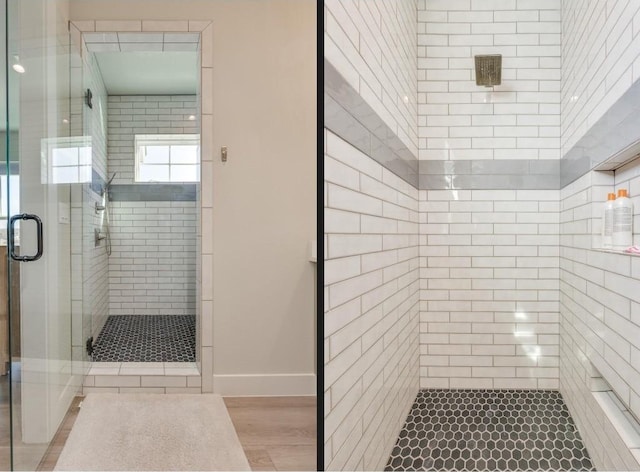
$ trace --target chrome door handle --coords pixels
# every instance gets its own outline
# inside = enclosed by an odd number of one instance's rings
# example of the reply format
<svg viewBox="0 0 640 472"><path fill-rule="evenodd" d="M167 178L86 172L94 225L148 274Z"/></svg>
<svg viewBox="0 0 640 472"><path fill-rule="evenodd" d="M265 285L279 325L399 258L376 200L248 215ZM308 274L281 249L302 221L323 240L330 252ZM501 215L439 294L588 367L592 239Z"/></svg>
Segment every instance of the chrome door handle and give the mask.
<svg viewBox="0 0 640 472"><path fill-rule="evenodd" d="M9 223L9 236L8 240L9 246L9 252L12 259L18 261L24 262L35 261L40 259L43 253L43 225L41 219L36 215L24 213L11 216ZM15 253L15 233L14 228L16 220L32 220L36 222L37 232L37 253L32 256L20 256Z"/></svg>

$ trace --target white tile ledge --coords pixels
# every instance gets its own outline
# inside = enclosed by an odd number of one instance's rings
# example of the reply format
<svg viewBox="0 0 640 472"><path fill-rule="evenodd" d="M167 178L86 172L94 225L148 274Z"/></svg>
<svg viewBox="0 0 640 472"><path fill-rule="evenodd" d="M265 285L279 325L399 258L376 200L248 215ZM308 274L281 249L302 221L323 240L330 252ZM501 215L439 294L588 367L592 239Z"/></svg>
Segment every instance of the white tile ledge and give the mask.
<svg viewBox="0 0 640 472"><path fill-rule="evenodd" d="M592 394L615 429L625 444L636 458L640 457L640 425L636 419L625 409L621 409L612 391L605 392L592 392Z"/></svg>
<svg viewBox="0 0 640 472"><path fill-rule="evenodd" d="M612 254L629 256L636 257L640 257L640 254L630 253L625 252L621 250L610 249L602 248L591 248L592 252L593 251L608 253Z"/></svg>
<svg viewBox="0 0 640 472"><path fill-rule="evenodd" d="M613 171L639 158L640 150L640 140L637 140L626 147L606 159L595 167L594 170L599 171Z"/></svg>

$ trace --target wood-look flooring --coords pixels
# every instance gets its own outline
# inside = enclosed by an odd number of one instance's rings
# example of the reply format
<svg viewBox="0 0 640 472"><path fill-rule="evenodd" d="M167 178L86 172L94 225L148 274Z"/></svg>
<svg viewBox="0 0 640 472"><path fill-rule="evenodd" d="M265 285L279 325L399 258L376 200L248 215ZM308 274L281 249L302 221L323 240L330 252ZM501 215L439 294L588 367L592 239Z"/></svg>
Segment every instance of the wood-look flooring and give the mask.
<svg viewBox="0 0 640 472"><path fill-rule="evenodd" d="M10 410L9 387L9 377L6 375L0 377L0 470L10 470L11 464L10 452L11 436Z"/></svg>
<svg viewBox="0 0 640 472"><path fill-rule="evenodd" d="M47 445L40 443L26 443L22 441L22 408L20 403L21 394L20 372L18 368L14 373L14 378L18 380L14 385L13 397L10 401L9 375L0 375L0 470L5 471L11 469L11 455L13 455L13 466L15 470L37 470L40 459L47 450ZM13 402L12 408L9 401Z"/></svg>
<svg viewBox="0 0 640 472"><path fill-rule="evenodd" d="M307 471L316 470L316 397L226 397L224 400L235 428L248 460L253 470L275 471L294 470Z"/></svg>
<svg viewBox="0 0 640 472"><path fill-rule="evenodd" d="M37 469L39 471L53 471L57 462L59 456L64 446L79 413L80 409L80 403L84 397L80 396L76 396L73 400L61 424L53 438Z"/></svg>
<svg viewBox="0 0 640 472"><path fill-rule="evenodd" d="M316 471L316 397L225 397L224 401L252 470L275 471L297 470L302 471ZM78 406L83 397L76 397L38 468L42 471L52 471L63 448L80 409Z"/></svg>

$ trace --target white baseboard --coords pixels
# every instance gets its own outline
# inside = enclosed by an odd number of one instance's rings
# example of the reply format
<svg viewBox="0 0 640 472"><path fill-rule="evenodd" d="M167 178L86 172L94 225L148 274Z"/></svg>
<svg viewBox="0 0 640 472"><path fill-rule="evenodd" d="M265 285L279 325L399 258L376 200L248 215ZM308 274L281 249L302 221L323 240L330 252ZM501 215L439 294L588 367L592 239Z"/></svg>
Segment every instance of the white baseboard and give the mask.
<svg viewBox="0 0 640 472"><path fill-rule="evenodd" d="M214 375L213 382L214 393L224 396L305 396L316 395L316 374L250 374L248 375Z"/></svg>

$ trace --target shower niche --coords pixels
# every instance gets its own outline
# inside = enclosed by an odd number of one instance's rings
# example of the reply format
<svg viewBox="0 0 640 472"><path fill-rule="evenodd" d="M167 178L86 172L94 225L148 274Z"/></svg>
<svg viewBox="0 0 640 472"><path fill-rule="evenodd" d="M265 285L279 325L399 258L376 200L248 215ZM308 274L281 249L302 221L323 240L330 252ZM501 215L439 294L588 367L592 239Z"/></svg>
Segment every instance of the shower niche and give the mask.
<svg viewBox="0 0 640 472"><path fill-rule="evenodd" d="M82 117L71 121L82 123L82 129L74 130L89 143L89 180L72 200L72 222L78 229L78 239L72 250L76 258L74 266L74 353L88 362L84 386L86 392L96 389L126 391L137 388L167 391L178 389L200 391L199 358L197 351L198 277L200 246L200 32L84 32L75 36L76 60L72 62L72 86L75 91L73 111Z"/></svg>

